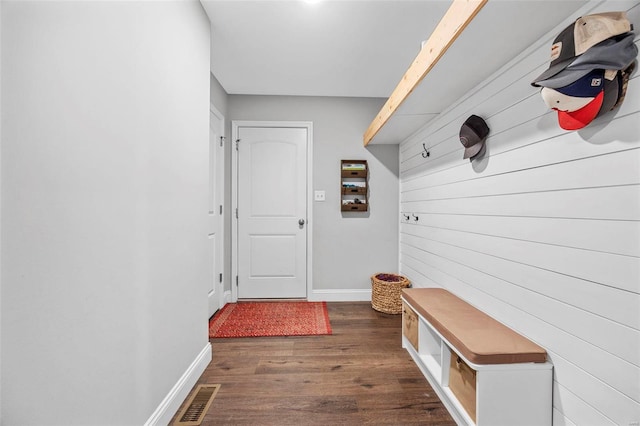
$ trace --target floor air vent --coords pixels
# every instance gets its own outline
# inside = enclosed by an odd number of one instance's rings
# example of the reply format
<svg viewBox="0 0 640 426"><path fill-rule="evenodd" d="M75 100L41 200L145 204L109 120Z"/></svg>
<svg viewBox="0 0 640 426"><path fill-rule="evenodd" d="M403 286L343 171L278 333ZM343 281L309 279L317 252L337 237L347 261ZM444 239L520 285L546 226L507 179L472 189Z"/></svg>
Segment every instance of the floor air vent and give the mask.
<svg viewBox="0 0 640 426"><path fill-rule="evenodd" d="M198 385L187 402L185 406L178 415L174 424L174 426L197 426L201 425L205 415L209 409L214 398L220 387L220 383L213 385Z"/></svg>

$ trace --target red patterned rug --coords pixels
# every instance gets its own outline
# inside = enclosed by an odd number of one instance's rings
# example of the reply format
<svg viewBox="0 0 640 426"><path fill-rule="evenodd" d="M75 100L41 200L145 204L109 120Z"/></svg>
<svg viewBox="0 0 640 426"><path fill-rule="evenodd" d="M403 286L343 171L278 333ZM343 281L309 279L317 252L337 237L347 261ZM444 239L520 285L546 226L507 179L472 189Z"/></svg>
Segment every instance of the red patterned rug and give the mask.
<svg viewBox="0 0 640 426"><path fill-rule="evenodd" d="M327 310L326 302L242 302L227 304L217 313L213 316L209 323L209 338L244 337L291 336L318 335L326 335L332 333Z"/></svg>

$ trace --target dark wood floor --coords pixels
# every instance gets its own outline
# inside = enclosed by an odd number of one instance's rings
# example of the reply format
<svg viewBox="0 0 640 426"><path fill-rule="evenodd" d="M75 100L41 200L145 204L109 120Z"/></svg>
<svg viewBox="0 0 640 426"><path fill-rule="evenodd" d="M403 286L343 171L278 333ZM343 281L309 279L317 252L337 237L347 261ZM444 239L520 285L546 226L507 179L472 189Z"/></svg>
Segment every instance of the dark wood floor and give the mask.
<svg viewBox="0 0 640 426"><path fill-rule="evenodd" d="M369 303L327 303L333 334L329 336L212 339L213 359L198 383L222 384L202 424L213 425L357 425L363 424L386 425L456 425L406 351L401 348L401 315L389 315L375 312Z"/></svg>

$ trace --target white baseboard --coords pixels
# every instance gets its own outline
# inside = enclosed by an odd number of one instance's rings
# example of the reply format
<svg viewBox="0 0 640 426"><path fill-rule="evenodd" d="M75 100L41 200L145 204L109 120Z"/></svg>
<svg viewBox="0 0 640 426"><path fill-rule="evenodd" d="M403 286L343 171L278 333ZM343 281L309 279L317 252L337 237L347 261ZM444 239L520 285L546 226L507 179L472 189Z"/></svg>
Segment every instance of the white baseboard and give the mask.
<svg viewBox="0 0 640 426"><path fill-rule="evenodd" d="M208 341L206 345L167 395L156 409L149 419L145 422L145 426L163 426L169 424L171 420L180 407L182 403L187 397L189 393L212 359L212 350L211 345Z"/></svg>
<svg viewBox="0 0 640 426"><path fill-rule="evenodd" d="M346 302L361 301L371 301L371 289L317 289L312 291L312 294L307 298L310 301Z"/></svg>
<svg viewBox="0 0 640 426"><path fill-rule="evenodd" d="M223 306L227 304L232 302L232 294L230 290L228 290L224 292L223 297Z"/></svg>

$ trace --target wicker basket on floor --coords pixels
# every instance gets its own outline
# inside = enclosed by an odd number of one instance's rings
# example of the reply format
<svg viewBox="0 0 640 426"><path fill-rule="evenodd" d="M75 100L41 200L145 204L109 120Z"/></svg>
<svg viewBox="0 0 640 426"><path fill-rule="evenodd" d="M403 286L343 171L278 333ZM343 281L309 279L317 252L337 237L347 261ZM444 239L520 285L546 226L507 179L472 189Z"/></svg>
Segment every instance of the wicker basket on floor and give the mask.
<svg viewBox="0 0 640 426"><path fill-rule="evenodd" d="M372 308L377 311L390 314L399 314L402 312L401 289L410 287L410 282L407 278L396 274L382 273L378 273L371 276L372 290Z"/></svg>

